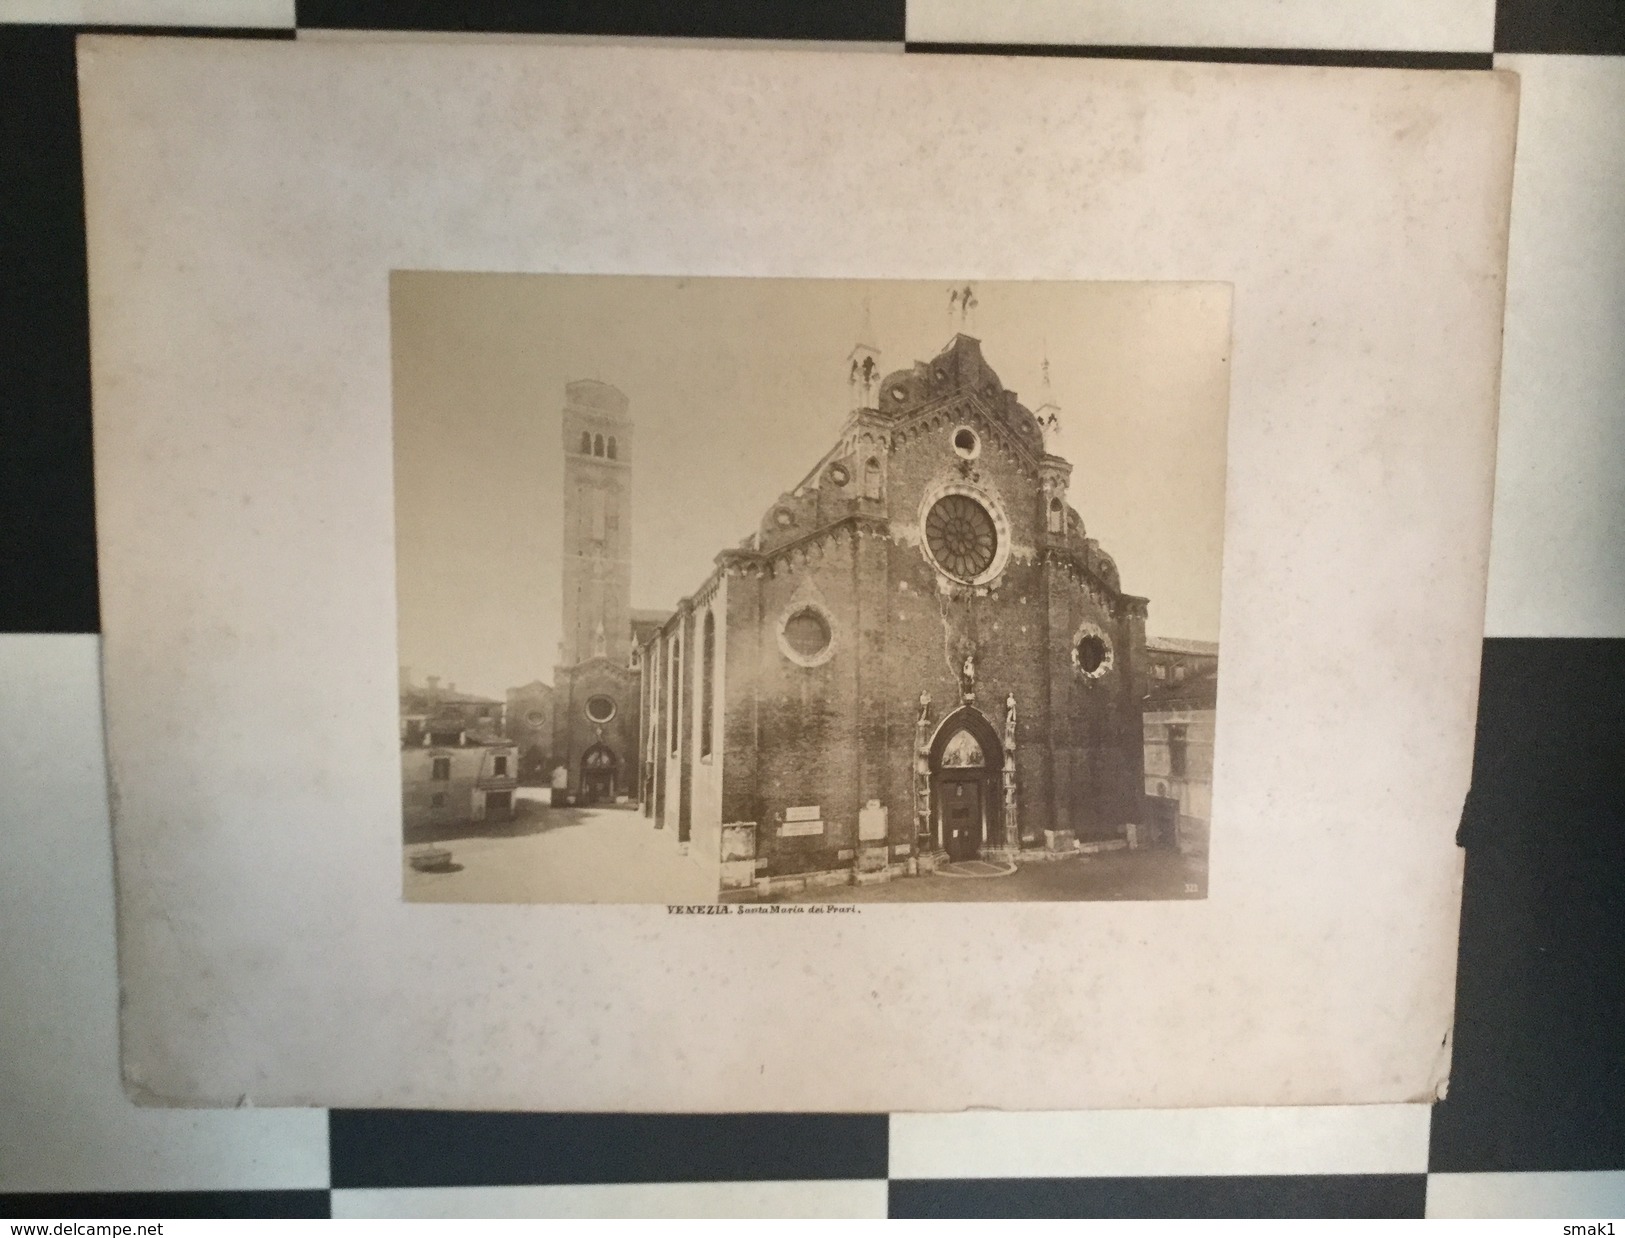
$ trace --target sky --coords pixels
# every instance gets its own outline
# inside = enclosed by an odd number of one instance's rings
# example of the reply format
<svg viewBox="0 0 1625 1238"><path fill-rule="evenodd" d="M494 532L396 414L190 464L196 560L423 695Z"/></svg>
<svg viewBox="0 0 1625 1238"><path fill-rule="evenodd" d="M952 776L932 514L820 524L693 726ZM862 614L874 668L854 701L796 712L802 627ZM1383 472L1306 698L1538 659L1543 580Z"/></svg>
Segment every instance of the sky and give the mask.
<svg viewBox="0 0 1625 1238"><path fill-rule="evenodd" d="M465 691L501 698L508 687L552 677L561 632L562 418L566 382L589 377L613 384L629 397L632 432L632 606L668 610L703 582L718 551L755 531L766 508L803 478L835 440L851 405L846 361L867 321L885 373L933 358L958 330L980 338L985 359L1029 409L1039 406L1044 358L1062 423L1058 451L1075 466L1068 496L1090 532L1116 560L1125 590L1150 598L1149 634L1217 640L1229 375L1230 288L1226 285L1165 283L977 283L971 321L950 312L948 281L791 280L395 272L391 282L399 654L419 682L431 673Z"/></svg>

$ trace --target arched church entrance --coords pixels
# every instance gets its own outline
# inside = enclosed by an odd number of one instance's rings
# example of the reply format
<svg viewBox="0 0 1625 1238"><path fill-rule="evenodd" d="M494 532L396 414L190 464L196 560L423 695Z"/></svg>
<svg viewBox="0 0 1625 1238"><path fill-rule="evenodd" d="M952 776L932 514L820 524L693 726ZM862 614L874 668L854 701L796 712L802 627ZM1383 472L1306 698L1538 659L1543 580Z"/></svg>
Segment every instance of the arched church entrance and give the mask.
<svg viewBox="0 0 1625 1238"><path fill-rule="evenodd" d="M1003 842L1001 780L1004 754L997 733L985 717L973 707L966 706L949 715L939 727L929 754L933 828L936 843L953 860L977 859L983 848Z"/></svg>
<svg viewBox="0 0 1625 1238"><path fill-rule="evenodd" d="M581 803L588 804L613 801L615 794L615 783L618 761L611 749L600 743L588 748L583 754L581 761Z"/></svg>

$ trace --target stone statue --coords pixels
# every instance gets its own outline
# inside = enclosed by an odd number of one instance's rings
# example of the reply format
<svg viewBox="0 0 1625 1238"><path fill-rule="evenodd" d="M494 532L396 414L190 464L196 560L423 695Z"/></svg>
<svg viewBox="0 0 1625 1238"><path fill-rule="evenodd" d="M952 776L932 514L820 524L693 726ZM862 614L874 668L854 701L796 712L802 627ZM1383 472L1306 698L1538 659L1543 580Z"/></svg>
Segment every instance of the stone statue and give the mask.
<svg viewBox="0 0 1625 1238"><path fill-rule="evenodd" d="M961 671L961 696L966 700L972 699L975 694L975 655L973 651L965 656Z"/></svg>
<svg viewBox="0 0 1625 1238"><path fill-rule="evenodd" d="M919 700L919 714L916 725L925 726L929 721L931 699L928 692L922 691Z"/></svg>
<svg viewBox="0 0 1625 1238"><path fill-rule="evenodd" d="M1013 692L1007 694L1005 705L1005 720L1004 743L1007 752L1013 749L1015 743L1016 721L1016 702Z"/></svg>

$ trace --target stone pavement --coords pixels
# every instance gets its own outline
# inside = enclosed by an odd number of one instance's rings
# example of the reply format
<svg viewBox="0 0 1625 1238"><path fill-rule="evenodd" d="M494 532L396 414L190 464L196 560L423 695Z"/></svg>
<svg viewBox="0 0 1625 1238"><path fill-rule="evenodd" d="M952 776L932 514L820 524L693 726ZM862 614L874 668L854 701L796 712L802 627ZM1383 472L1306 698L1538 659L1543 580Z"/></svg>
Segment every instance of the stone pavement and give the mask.
<svg viewBox="0 0 1625 1238"><path fill-rule="evenodd" d="M1172 850L1156 849L1136 851L1115 851L1019 865L1013 874L980 878L943 875L894 878L886 884L819 888L770 900L797 903L822 902L900 902L1165 900L1206 897L1206 856L1183 856Z"/></svg>
<svg viewBox="0 0 1625 1238"><path fill-rule="evenodd" d="M435 837L432 844L453 853L449 871L421 872L411 867L408 856L430 840L412 840L403 850L404 897L409 901L490 903L691 903L716 902L719 875L716 864L681 855L669 831L658 831L635 807L547 808L537 797L544 793L522 788L514 822L489 825L479 823Z"/></svg>

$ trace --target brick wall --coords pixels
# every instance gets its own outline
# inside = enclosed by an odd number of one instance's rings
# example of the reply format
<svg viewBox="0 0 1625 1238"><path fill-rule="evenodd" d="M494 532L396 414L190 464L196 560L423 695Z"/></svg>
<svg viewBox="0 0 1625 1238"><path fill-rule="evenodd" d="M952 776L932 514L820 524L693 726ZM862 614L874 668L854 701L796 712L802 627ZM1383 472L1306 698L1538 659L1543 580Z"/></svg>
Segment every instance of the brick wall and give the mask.
<svg viewBox="0 0 1625 1238"><path fill-rule="evenodd" d="M569 774L568 787L571 794L581 794L582 757L587 749L600 742L616 756L615 795L636 796L638 788L638 743L640 710L638 673L606 659L596 659L578 666L555 668L554 711L551 764L564 765ZM596 724L587 715L587 701L598 694L614 700L617 711L608 723Z"/></svg>

